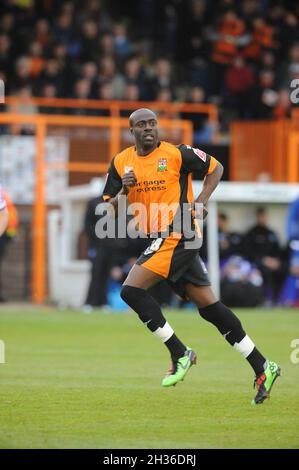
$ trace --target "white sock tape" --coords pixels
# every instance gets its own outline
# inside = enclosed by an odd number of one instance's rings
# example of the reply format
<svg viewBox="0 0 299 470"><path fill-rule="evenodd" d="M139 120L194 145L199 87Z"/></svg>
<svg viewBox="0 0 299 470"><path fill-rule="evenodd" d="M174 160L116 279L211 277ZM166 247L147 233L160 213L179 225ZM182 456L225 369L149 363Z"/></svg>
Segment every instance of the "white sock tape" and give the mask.
<svg viewBox="0 0 299 470"><path fill-rule="evenodd" d="M255 346L254 344L248 335L247 335L239 342L241 343L235 343L233 347L239 352L246 358L253 350Z"/></svg>
<svg viewBox="0 0 299 470"><path fill-rule="evenodd" d="M153 333L158 337L164 342L166 342L174 333L173 329L171 327L167 321L164 326L162 328L160 327Z"/></svg>

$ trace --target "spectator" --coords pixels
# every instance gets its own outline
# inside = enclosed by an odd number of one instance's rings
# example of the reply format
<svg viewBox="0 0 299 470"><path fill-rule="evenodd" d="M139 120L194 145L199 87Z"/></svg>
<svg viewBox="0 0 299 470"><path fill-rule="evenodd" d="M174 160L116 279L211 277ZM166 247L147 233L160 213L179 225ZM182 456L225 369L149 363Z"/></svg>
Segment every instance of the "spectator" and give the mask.
<svg viewBox="0 0 299 470"><path fill-rule="evenodd" d="M276 91L274 82L275 78L273 71L269 70L262 70L259 74L258 86L253 89L252 98L249 104L251 114L252 118L257 119L270 119L273 115L273 109L276 104L278 99L278 95Z"/></svg>
<svg viewBox="0 0 299 470"><path fill-rule="evenodd" d="M43 18L37 20L34 31L34 35L33 39L37 41L44 48L45 48L49 47L51 40L50 28L49 21Z"/></svg>
<svg viewBox="0 0 299 470"><path fill-rule="evenodd" d="M122 99L124 95L125 89L125 83L123 77L116 72L116 68L115 61L110 57L104 57L100 62L100 68L98 76L98 81L99 85L108 81L110 82L113 88L113 96L117 99Z"/></svg>
<svg viewBox="0 0 299 470"><path fill-rule="evenodd" d="M267 213L266 209L261 207L256 210L256 225L247 232L244 239L244 253L247 259L255 264L262 274L264 281L264 293L267 299L275 302L278 298L282 282L282 273L281 269L282 265L281 260L281 251L277 234L267 226Z"/></svg>
<svg viewBox="0 0 299 470"><path fill-rule="evenodd" d="M254 74L252 70L245 62L242 56L238 55L233 59L232 64L225 72L225 85L227 93L226 103L229 108L234 108L237 112L237 118L248 118L249 114L248 104L250 100L251 91L255 82Z"/></svg>
<svg viewBox="0 0 299 470"><path fill-rule="evenodd" d="M220 213L218 216L218 231L219 249L220 261L223 261L234 255L241 255L243 251L243 237L240 233L236 232L230 232L228 224L228 218L226 214Z"/></svg>
<svg viewBox="0 0 299 470"><path fill-rule="evenodd" d="M127 34L127 29L124 23L115 23L113 28L114 44L114 50L116 58L121 61L126 58L132 53L133 49Z"/></svg>
<svg viewBox="0 0 299 470"><path fill-rule="evenodd" d="M88 202L85 216L84 229L88 239L88 257L91 262L91 276L87 295L84 307L83 308L84 313L90 313L96 307L107 308L108 299L107 299L109 275L114 262L118 254L117 245L114 239L110 240L109 238L99 239L96 235L95 228L96 224L101 217L94 214L99 201L96 197Z"/></svg>
<svg viewBox="0 0 299 470"><path fill-rule="evenodd" d="M76 82L75 83L74 88L74 92L73 97L76 99L81 99L86 100L90 98L91 86L90 81L87 79L80 79Z"/></svg>
<svg viewBox="0 0 299 470"><path fill-rule="evenodd" d="M64 80L63 69L60 68L58 60L52 57L48 59L40 76L37 82L37 85L39 89L43 88L45 84L52 84L57 89L58 95L65 96L65 87Z"/></svg>
<svg viewBox="0 0 299 470"><path fill-rule="evenodd" d="M31 74L31 58L28 56L21 56L16 62L16 74L13 81L13 88L16 89L26 86L30 86L32 81Z"/></svg>
<svg viewBox="0 0 299 470"><path fill-rule="evenodd" d="M34 41L30 44L29 49L29 54L31 58L31 76L34 78L38 77L43 69L45 63L45 59L43 57L43 49L40 43L36 41Z"/></svg>
<svg viewBox="0 0 299 470"><path fill-rule="evenodd" d="M28 115L33 115L38 113L38 109L32 101L32 89L28 86L24 86L18 90L16 94L18 98L16 102L9 106L9 112ZM22 124L12 124L11 129L12 134L19 135L35 135L35 125L31 123L27 122Z"/></svg>
<svg viewBox="0 0 299 470"><path fill-rule="evenodd" d="M198 145L203 144L212 143L213 139L215 128L209 123L206 115L202 113L186 112L181 112L181 118L190 120L193 124L194 136L194 144ZM200 104L205 102L205 96L204 89L199 86L194 86L189 89L187 102L196 104Z"/></svg>
<svg viewBox="0 0 299 470"><path fill-rule="evenodd" d="M239 256L231 256L223 265L221 272L221 300L230 306L241 307L255 307L262 303L263 295L263 279L259 270L248 261Z"/></svg>
<svg viewBox="0 0 299 470"><path fill-rule="evenodd" d="M11 54L11 41L8 35L4 34L0 34L0 71L5 72L6 76L10 75L12 71Z"/></svg>
<svg viewBox="0 0 299 470"><path fill-rule="evenodd" d="M257 62L261 56L263 50L276 50L279 45L275 38L275 28L269 24L267 22L263 16L259 15L252 19L252 29L251 40L248 46L244 50L244 56L247 58Z"/></svg>
<svg viewBox="0 0 299 470"><path fill-rule="evenodd" d="M96 62L99 57L98 42L98 37L99 33L97 23L93 20L88 20L83 24L82 31L81 45L80 60L83 61L92 61Z"/></svg>
<svg viewBox="0 0 299 470"><path fill-rule="evenodd" d="M111 82L107 81L108 82L103 82L101 86L99 88L99 94L98 96L100 100L109 100L109 101L114 99L113 88L113 86Z"/></svg>
<svg viewBox="0 0 299 470"><path fill-rule="evenodd" d="M105 58L106 57L113 58L114 56L114 44L113 35L109 33L106 33L101 36L99 43L100 43L100 53L101 57Z"/></svg>
<svg viewBox="0 0 299 470"><path fill-rule="evenodd" d="M132 83L138 86L141 99L146 98L146 78L143 70L141 65L140 56L132 56L126 61L125 66L125 80L130 83Z"/></svg>
<svg viewBox="0 0 299 470"><path fill-rule="evenodd" d="M151 97L153 100L161 88L169 88L173 93L174 87L174 81L172 75L172 67L170 61L164 58L161 58L156 61L154 71L154 75L151 81Z"/></svg>
<svg viewBox="0 0 299 470"><path fill-rule="evenodd" d="M125 90L124 99L127 101L132 101L130 102L138 101L140 98L140 94L139 89L137 85L133 83L128 83L126 86ZM130 113L131 115L131 112Z"/></svg>
<svg viewBox="0 0 299 470"><path fill-rule="evenodd" d="M55 42L64 44L67 47L71 45L71 43L73 36L73 27L72 22L73 24L73 19L72 15L68 13L64 13L59 16L56 21L55 24L53 31L53 35Z"/></svg>

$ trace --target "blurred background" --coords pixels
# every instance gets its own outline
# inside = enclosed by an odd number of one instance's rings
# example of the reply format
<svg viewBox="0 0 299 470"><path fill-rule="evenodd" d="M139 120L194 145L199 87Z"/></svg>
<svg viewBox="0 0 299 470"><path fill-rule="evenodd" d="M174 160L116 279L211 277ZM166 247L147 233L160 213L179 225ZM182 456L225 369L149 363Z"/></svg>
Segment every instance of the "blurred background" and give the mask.
<svg viewBox="0 0 299 470"><path fill-rule="evenodd" d="M113 0L60 1L56 0L1 0L0 5L0 79L5 83L5 100L0 106L0 181L7 195L11 217L8 231L0 240L0 301L30 301L79 308L87 314L95 309L121 311L126 308L119 297L119 289L130 268L145 246L145 240L99 240L94 236L95 210L110 160L119 151L132 143L128 129L128 115L137 107L148 107L158 112L162 139L196 146L217 158L224 166L224 179L210 202L201 255L207 264L214 289L228 305L249 307L282 305L299 307L299 75L299 7L297 2L261 0ZM165 282L152 291L162 305L187 308L171 291ZM201 184L194 174L194 190L199 193Z"/></svg>

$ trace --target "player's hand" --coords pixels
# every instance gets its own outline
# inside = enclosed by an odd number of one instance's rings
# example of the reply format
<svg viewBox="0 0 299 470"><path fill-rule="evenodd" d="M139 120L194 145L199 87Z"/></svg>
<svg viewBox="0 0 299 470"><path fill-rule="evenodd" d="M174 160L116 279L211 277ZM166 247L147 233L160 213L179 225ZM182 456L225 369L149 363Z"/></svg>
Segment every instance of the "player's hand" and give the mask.
<svg viewBox="0 0 299 470"><path fill-rule="evenodd" d="M135 186L136 182L137 184L137 179L135 174L133 170L131 170L127 172L122 176L123 192L127 195L131 187Z"/></svg>
<svg viewBox="0 0 299 470"><path fill-rule="evenodd" d="M195 206L193 203L193 207L192 210L193 208L195 218L202 219L204 220L207 216L208 215L208 211L204 205L203 204L202 211L195 210Z"/></svg>

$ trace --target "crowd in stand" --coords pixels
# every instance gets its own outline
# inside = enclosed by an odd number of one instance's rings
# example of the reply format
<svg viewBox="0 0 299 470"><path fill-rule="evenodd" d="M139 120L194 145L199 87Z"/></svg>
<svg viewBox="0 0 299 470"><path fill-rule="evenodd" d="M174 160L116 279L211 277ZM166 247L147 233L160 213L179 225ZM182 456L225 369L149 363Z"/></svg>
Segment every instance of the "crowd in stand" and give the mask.
<svg viewBox="0 0 299 470"><path fill-rule="evenodd" d="M103 99L181 101L200 103L210 102L218 104L223 111L223 125L232 117L248 119L278 118L290 115L290 82L299 77L299 7L297 2L287 1L253 0L144 0L109 1L105 0L68 1L48 0L4 0L0 13L0 79L4 79L7 94L24 94L45 97L64 97L90 99ZM204 130L205 121L196 122L197 131ZM207 132L206 141L211 135Z"/></svg>

